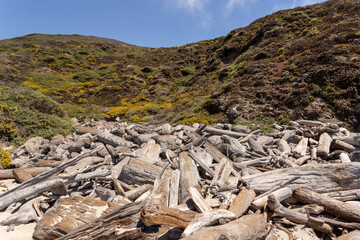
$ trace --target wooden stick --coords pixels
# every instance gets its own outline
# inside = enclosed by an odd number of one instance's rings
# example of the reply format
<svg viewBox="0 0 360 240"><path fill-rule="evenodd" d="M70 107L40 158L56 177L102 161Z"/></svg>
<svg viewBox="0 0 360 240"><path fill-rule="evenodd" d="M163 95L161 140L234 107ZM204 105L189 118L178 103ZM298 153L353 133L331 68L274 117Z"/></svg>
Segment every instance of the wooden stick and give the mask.
<svg viewBox="0 0 360 240"><path fill-rule="evenodd" d="M216 128L207 126L203 131L210 134L219 135L227 135L231 137L238 138L244 137L248 135L246 134L240 133L232 131L218 129Z"/></svg>
<svg viewBox="0 0 360 240"><path fill-rule="evenodd" d="M338 216L346 220L357 222L360 222L360 209L351 205L352 204L345 203L338 200L332 199L332 198L315 192L304 188L300 188L293 191L293 197L299 201L306 203L312 204L312 203L323 206L325 207L326 211L334 215L334 216Z"/></svg>

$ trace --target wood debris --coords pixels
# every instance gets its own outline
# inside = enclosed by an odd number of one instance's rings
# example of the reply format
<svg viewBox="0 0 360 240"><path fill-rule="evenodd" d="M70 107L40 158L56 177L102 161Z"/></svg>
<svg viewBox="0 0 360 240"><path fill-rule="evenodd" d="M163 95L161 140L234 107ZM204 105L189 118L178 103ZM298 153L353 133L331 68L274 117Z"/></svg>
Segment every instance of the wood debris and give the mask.
<svg viewBox="0 0 360 240"><path fill-rule="evenodd" d="M33 236L37 239L200 239L290 239L294 238L315 239L348 239L359 235L360 223L360 134L350 132L337 124L306 120L301 120L277 127L274 133L251 132L247 127L237 125L233 129L227 124L212 126L195 124L191 126L166 124L160 125L133 124L101 121L90 122L75 126L75 133L70 136L55 136L51 141L38 137L31 139L13 153L14 169L0 169L0 210L12 214L0 223L16 231L17 226L33 221L37 222Z"/></svg>

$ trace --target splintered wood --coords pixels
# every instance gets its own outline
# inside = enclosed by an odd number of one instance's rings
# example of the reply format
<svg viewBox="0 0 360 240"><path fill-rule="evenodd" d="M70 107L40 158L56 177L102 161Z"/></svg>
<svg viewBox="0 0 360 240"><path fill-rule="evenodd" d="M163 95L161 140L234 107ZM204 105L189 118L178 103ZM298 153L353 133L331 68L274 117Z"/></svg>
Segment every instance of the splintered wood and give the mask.
<svg viewBox="0 0 360 240"><path fill-rule="evenodd" d="M5 189L0 196L0 210L13 214L1 221L1 225L15 226L33 221L37 222L33 236L37 239L200 239L290 239L294 238L313 239L350 239L359 235L356 230L360 230L360 134L350 132L337 124L306 120L300 120L283 126L276 125L273 133L263 133L258 130L251 132L246 126L223 124L212 126L195 124L191 126L166 124L160 125L147 125L100 121L77 124L73 135L65 136L56 135L51 141L37 137L17 149L12 156L15 168L0 170L0 188Z"/></svg>

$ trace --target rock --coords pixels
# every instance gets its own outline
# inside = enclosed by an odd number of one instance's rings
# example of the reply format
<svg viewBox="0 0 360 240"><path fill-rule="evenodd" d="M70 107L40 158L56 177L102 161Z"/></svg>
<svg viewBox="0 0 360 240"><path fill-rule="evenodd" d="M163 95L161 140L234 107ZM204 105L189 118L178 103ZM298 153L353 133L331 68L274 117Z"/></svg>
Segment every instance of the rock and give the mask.
<svg viewBox="0 0 360 240"><path fill-rule="evenodd" d="M248 126L240 125L235 125L232 130L233 131L243 133L250 133L251 131L249 127Z"/></svg>
<svg viewBox="0 0 360 240"><path fill-rule="evenodd" d="M107 202L86 197L86 198L79 196L73 196L59 199L52 208L47 211L41 220L37 223L33 237L34 237L40 240L50 239L54 239L59 237L91 221L96 218L101 216L115 209L121 205L113 203Z"/></svg>
<svg viewBox="0 0 360 240"><path fill-rule="evenodd" d="M52 185L51 190L52 194L55 195L63 196L67 195L67 191L66 186L65 186L63 181L58 181L56 182Z"/></svg>
<svg viewBox="0 0 360 240"><path fill-rule="evenodd" d="M347 234L341 236L336 239L338 240L360 240L360 231L358 230L354 230L356 231L353 231Z"/></svg>
<svg viewBox="0 0 360 240"><path fill-rule="evenodd" d="M24 144L24 147L26 151L29 155L33 155L39 151L41 145L46 143L49 141L41 137L35 137L30 139Z"/></svg>
<svg viewBox="0 0 360 240"><path fill-rule="evenodd" d="M65 138L64 137L63 135L59 134L55 135L51 140L50 143L51 145L55 145L57 146L63 143Z"/></svg>
<svg viewBox="0 0 360 240"><path fill-rule="evenodd" d="M350 157L351 162L360 162L360 151L355 151L351 153L349 157Z"/></svg>

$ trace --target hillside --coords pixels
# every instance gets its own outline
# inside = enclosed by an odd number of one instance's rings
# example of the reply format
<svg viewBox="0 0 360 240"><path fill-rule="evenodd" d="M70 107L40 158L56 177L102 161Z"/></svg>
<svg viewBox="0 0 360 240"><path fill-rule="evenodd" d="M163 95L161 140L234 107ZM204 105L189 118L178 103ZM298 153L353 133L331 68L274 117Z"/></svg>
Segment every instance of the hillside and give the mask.
<svg viewBox="0 0 360 240"><path fill-rule="evenodd" d="M0 84L16 88L20 86L32 89L51 97L60 104L70 117L97 116L105 111L114 118L118 116L127 121L165 121L187 123L197 122L204 123L226 122L254 120L261 122L284 121L301 118L330 120L336 117L359 131L360 119L360 1L331 0L321 4L277 12L259 19L244 28L233 30L226 36L211 40L194 43L179 47L165 48L152 48L138 47L114 40L84 36L44 35L36 34L0 41Z"/></svg>

